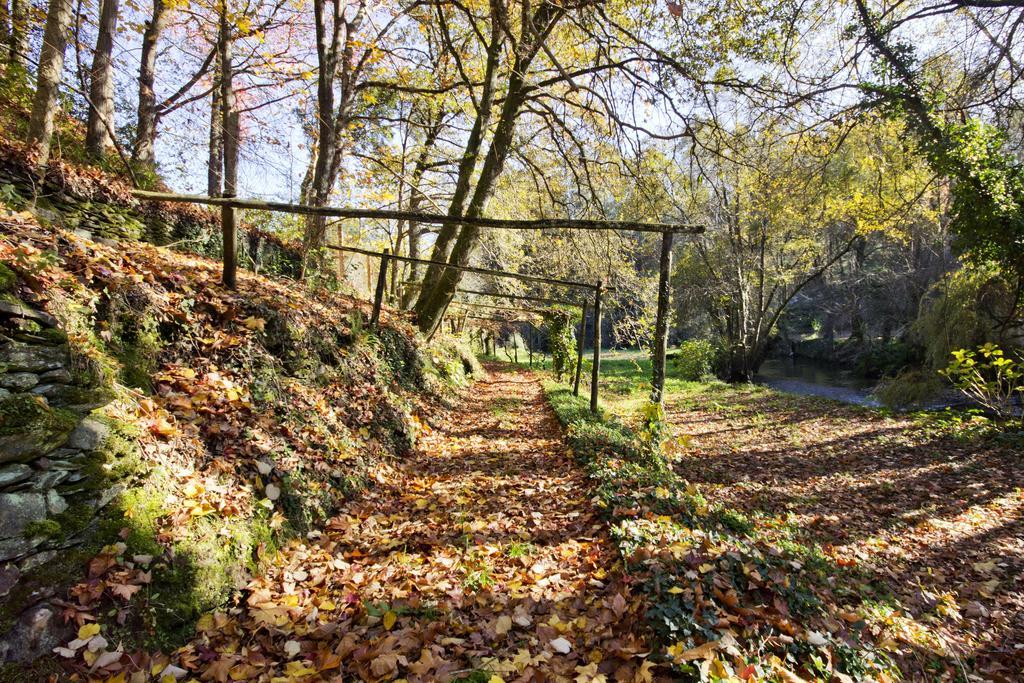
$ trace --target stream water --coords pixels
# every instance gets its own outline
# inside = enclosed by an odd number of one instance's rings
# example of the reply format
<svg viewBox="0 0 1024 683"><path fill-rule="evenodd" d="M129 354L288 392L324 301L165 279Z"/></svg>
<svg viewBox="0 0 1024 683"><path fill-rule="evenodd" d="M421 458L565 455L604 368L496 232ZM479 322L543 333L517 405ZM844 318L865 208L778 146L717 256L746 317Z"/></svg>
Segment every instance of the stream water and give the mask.
<svg viewBox="0 0 1024 683"><path fill-rule="evenodd" d="M857 405L872 406L880 406L879 402L870 394L874 386L874 381L854 375L851 371L842 369L832 364L801 358L773 358L765 361L755 377L755 382L789 393L811 396L819 396Z"/></svg>

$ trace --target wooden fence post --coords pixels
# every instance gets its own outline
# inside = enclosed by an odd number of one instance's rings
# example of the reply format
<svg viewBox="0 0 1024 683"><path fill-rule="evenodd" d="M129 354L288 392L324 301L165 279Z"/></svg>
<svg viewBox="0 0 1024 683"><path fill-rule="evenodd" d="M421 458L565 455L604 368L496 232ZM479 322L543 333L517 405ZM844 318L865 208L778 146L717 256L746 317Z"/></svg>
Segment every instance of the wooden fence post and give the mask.
<svg viewBox="0 0 1024 683"><path fill-rule="evenodd" d="M598 409L598 386L600 369L601 347L601 303L603 286L603 282L599 280L596 285L594 305L594 344L591 391L590 409L592 413L597 413Z"/></svg>
<svg viewBox="0 0 1024 683"><path fill-rule="evenodd" d="M222 274L222 282L228 289L235 289L237 282L237 256L236 252L237 240L237 209L230 206L221 206L222 235L222 253L223 257Z"/></svg>
<svg viewBox="0 0 1024 683"><path fill-rule="evenodd" d="M588 309L588 304L583 304L580 322L580 333L578 338L577 351L577 359L574 382L574 387L573 392L574 396L579 396L579 391L581 379L582 367L582 362L585 340L586 329Z"/></svg>
<svg viewBox="0 0 1024 683"><path fill-rule="evenodd" d="M654 337L652 344L652 386L651 403L662 403L664 399L664 388L666 376L666 364L669 310L671 291L671 283L672 253L674 233L670 230L663 233L660 260L658 292L656 325Z"/></svg>
<svg viewBox="0 0 1024 683"><path fill-rule="evenodd" d="M380 266L376 285L373 305L373 309L370 321L370 327L375 329L378 325L381 311L382 301L386 284L387 272L389 257L389 249L384 249L381 256Z"/></svg>

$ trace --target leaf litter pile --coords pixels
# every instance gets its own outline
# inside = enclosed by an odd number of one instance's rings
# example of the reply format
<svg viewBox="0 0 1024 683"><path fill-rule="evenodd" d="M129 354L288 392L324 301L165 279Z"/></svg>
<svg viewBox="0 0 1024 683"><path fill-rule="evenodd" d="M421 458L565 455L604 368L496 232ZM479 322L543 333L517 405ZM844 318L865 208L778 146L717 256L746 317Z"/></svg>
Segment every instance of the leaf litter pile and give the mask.
<svg viewBox="0 0 1024 683"><path fill-rule="evenodd" d="M889 416L879 412L811 398L781 394L758 387L722 387L671 397L667 407L669 419L688 446L675 468L708 498L739 511L753 524L752 535L761 542L797 553L803 559L791 573L817 573L841 617L862 620L865 635L890 654L908 679L1018 681L1024 668L1024 464L1020 446L977 436L970 421L943 425L941 419Z"/></svg>
<svg viewBox="0 0 1024 683"><path fill-rule="evenodd" d="M615 552L587 495L587 481L565 452L559 428L535 380L521 373L495 371L490 378L479 381L459 408L438 415L410 458L378 472L378 485L344 507L321 531L285 549L264 575L248 583L241 606L202 618L196 639L173 655L174 664L207 680L311 679L338 676L363 680L447 680L485 674L481 680L651 680L653 664L646 662L641 615L615 567Z"/></svg>

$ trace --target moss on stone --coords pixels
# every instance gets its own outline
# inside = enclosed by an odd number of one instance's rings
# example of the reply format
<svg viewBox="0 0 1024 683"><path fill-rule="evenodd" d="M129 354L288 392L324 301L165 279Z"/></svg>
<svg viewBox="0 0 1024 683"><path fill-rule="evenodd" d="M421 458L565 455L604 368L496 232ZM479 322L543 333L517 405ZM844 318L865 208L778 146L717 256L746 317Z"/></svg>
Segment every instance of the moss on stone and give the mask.
<svg viewBox="0 0 1024 683"><path fill-rule="evenodd" d="M33 521L26 525L23 534L26 538L42 537L47 538L52 540L61 538L64 534L60 523L54 519L43 519L45 520Z"/></svg>
<svg viewBox="0 0 1024 683"><path fill-rule="evenodd" d="M0 262L0 292L4 292L7 293L13 291L17 283L17 275L12 269L2 262Z"/></svg>
<svg viewBox="0 0 1024 683"><path fill-rule="evenodd" d="M68 339L67 334L62 330L55 328L46 328L39 331L36 336L53 345L58 345L66 343Z"/></svg>

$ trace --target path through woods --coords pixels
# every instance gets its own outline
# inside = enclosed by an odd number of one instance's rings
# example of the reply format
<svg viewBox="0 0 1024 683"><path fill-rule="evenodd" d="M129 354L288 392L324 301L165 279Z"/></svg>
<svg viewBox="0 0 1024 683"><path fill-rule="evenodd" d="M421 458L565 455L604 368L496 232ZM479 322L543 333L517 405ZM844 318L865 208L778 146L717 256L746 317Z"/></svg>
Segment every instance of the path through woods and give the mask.
<svg viewBox="0 0 1024 683"><path fill-rule="evenodd" d="M421 437L416 451L395 468L378 471L379 484L351 502L317 539L285 550L266 575L249 583L245 608L203 618L197 638L180 655L179 663L204 670L204 680L256 679L276 675L373 680L519 680L640 680L651 680L639 603L631 599L617 568L617 555L596 508L590 503L588 481L566 452L561 431L537 380L529 373L492 367L490 376L472 385L458 407L433 418L434 427Z"/></svg>

